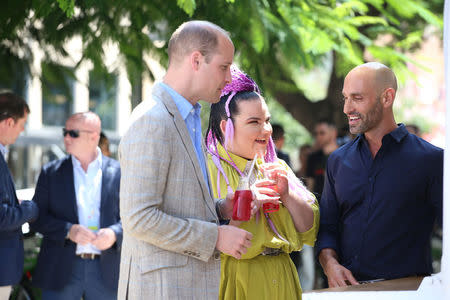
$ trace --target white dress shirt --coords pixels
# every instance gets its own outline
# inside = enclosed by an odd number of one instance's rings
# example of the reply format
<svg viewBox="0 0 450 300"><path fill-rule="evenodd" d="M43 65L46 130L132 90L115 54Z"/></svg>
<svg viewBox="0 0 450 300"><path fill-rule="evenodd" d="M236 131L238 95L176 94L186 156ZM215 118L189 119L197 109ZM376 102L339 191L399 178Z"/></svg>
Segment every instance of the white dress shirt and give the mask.
<svg viewBox="0 0 450 300"><path fill-rule="evenodd" d="M74 176L74 185L76 197L78 213L79 224L88 228L95 232L100 228L100 213L102 177L102 157L100 149L97 146L97 156L95 160L90 163L86 173L83 169L80 162L72 155L72 160ZM101 254L100 250L91 244L84 245L77 244L76 254L88 253Z"/></svg>

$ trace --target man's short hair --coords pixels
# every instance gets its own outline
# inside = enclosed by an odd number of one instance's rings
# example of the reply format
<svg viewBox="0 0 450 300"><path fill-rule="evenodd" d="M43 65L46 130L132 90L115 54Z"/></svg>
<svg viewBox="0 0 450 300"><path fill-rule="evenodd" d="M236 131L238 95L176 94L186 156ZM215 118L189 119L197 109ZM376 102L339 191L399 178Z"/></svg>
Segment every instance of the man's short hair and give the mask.
<svg viewBox="0 0 450 300"><path fill-rule="evenodd" d="M208 21L190 21L182 24L177 29L172 35L169 41L168 47L169 63L176 61L185 56L195 51L199 51L204 57L208 64L212 57L216 52L218 47L219 39L218 33L221 33L228 37L228 33L220 27Z"/></svg>
<svg viewBox="0 0 450 300"><path fill-rule="evenodd" d="M285 133L283 127L279 124L273 124L272 127L272 138L275 142L276 141L283 138Z"/></svg>
<svg viewBox="0 0 450 300"><path fill-rule="evenodd" d="M330 120L328 119L319 119L321 120L317 121L315 125L324 124L328 126L329 128L333 129L337 129L336 124Z"/></svg>
<svg viewBox="0 0 450 300"><path fill-rule="evenodd" d="M108 141L109 141L107 137L102 130L100 133L99 143L97 144L100 146Z"/></svg>
<svg viewBox="0 0 450 300"><path fill-rule="evenodd" d="M30 113L29 107L25 100L19 96L9 91L0 91L0 122L9 118L13 118L15 122L19 119L24 117L25 113Z"/></svg>

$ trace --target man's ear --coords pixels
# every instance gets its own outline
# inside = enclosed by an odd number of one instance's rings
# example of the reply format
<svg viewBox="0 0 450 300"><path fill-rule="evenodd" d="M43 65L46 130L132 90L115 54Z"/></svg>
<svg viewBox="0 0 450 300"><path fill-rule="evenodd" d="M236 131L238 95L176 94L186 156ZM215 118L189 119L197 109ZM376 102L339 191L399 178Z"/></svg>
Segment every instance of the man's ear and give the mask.
<svg viewBox="0 0 450 300"><path fill-rule="evenodd" d="M12 117L10 117L4 120L3 121L7 127L12 127L14 126L16 122L15 121Z"/></svg>
<svg viewBox="0 0 450 300"><path fill-rule="evenodd" d="M226 120L221 120L220 125L220 126L223 136L225 136L226 122Z"/></svg>
<svg viewBox="0 0 450 300"><path fill-rule="evenodd" d="M383 106L388 107L392 107L393 103L395 98L396 92L393 88L388 88L383 92L382 97L382 102Z"/></svg>
<svg viewBox="0 0 450 300"><path fill-rule="evenodd" d="M190 58L190 63L193 70L198 71L200 67L200 65L203 60L203 56L199 51L195 51L191 53Z"/></svg>

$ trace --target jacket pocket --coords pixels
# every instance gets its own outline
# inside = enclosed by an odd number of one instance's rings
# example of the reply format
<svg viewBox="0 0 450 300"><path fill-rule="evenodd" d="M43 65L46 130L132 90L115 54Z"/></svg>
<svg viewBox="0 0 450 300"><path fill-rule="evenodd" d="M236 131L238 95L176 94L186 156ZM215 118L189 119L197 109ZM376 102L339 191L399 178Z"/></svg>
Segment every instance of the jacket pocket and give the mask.
<svg viewBox="0 0 450 300"><path fill-rule="evenodd" d="M142 274L155 271L164 268L179 267L187 266L188 256L183 255L167 251L160 251L144 257L140 257L139 262L141 273Z"/></svg>

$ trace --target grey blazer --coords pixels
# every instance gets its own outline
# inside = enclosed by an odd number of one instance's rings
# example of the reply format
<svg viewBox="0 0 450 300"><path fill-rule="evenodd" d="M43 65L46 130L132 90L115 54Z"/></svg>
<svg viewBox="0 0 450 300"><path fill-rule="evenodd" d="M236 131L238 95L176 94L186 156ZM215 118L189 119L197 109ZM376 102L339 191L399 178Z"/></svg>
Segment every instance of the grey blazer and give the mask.
<svg viewBox="0 0 450 300"><path fill-rule="evenodd" d="M122 172L120 191L120 211L123 228L123 238L119 285L118 299L217 299L220 279L220 267L219 254L215 248L218 232L218 220L215 209L215 205L203 176L188 130L174 102L163 86L158 83L153 87L152 100L143 102L132 113L132 124L122 139L119 148L119 155Z"/></svg>

